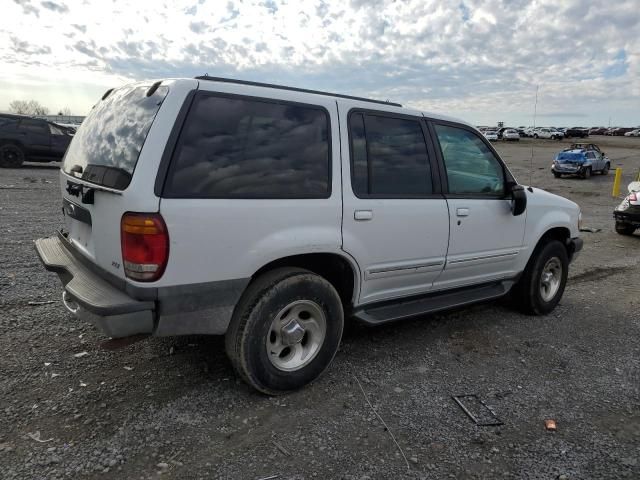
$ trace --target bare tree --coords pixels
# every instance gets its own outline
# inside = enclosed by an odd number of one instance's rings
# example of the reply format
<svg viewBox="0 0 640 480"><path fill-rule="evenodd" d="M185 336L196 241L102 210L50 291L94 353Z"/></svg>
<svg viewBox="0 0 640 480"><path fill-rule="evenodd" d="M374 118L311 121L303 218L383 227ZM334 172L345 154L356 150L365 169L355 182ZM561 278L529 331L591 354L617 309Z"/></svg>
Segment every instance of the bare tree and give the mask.
<svg viewBox="0 0 640 480"><path fill-rule="evenodd" d="M58 114L60 116L71 116L71 111L69 107L65 107L59 111Z"/></svg>
<svg viewBox="0 0 640 480"><path fill-rule="evenodd" d="M31 115L48 115L49 109L38 102L39 101L33 100L26 101L20 100L15 100L10 103L9 108L10 111L18 114Z"/></svg>

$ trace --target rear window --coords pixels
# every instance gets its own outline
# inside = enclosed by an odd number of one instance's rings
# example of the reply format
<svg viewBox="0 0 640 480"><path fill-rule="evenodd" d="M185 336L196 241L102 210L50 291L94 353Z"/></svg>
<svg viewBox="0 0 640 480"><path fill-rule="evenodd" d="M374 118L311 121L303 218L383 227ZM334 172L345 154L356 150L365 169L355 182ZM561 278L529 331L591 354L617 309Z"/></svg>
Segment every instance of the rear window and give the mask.
<svg viewBox="0 0 640 480"><path fill-rule="evenodd" d="M327 111L319 107L283 102L199 92L196 97L181 132L169 169L163 196L175 198L327 198L330 194L330 167L329 122Z"/></svg>
<svg viewBox="0 0 640 480"><path fill-rule="evenodd" d="M556 160L583 160L585 156L581 153L576 153L562 152L557 155Z"/></svg>
<svg viewBox="0 0 640 480"><path fill-rule="evenodd" d="M148 132L162 103L168 92L168 87L160 86L150 97L145 96L150 86L126 86L113 91L105 100L101 100L94 106L77 131L65 155L63 168L66 173L71 174L71 168L82 167L81 178L90 182L116 189L125 189L129 184Z"/></svg>

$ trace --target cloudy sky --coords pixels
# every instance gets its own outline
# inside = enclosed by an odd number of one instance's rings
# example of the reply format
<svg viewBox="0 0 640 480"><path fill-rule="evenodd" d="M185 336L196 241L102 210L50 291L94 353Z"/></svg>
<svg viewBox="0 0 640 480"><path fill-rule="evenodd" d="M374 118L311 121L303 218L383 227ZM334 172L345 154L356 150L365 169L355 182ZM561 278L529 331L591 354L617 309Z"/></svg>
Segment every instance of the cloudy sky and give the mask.
<svg viewBox="0 0 640 480"><path fill-rule="evenodd" d="M537 125L640 125L640 5L638 0L472 0L452 1L408 0L218 1L208 0L134 1L100 0L3 0L0 21L0 111L6 110L13 99L36 99L54 111L67 107L75 114L84 114L106 89L135 80L199 75L205 73L399 101L410 106L458 116L477 124L493 125L500 120L516 125L532 125L536 85L539 85Z"/></svg>

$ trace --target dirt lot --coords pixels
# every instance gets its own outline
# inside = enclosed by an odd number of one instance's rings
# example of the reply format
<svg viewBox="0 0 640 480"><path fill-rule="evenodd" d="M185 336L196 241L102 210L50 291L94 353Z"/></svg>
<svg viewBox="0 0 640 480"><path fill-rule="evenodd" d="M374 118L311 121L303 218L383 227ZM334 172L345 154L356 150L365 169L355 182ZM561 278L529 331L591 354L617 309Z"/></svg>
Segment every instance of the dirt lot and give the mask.
<svg viewBox="0 0 640 480"><path fill-rule="evenodd" d="M640 478L640 300L637 270L640 260L640 234L625 238L613 232L611 187L614 175L583 180L570 178L554 179L549 171L551 158L561 145L553 141L526 141L496 146L521 182L528 184L530 159L533 152L531 184L568 197L581 205L586 226L603 229L598 233L584 233L585 249L572 266L569 283L560 306L548 317L526 317L498 302L374 329L352 325L347 329L340 352L328 372L312 386L282 398L269 398L255 393L236 378L225 355L221 338L197 337L147 340L116 351L103 350L101 333L70 316L59 302L61 289L57 277L44 271L33 248L33 239L51 234L62 223L56 165L32 166L0 172L0 349L5 352L0 367L0 477L5 479L106 478L376 479L381 478L560 478L577 479ZM625 186L640 166L640 139L594 137L616 165L625 169ZM451 394L476 393L490 405L505 425L477 428L451 399ZM356 384L356 378L406 454L408 466ZM557 432L545 431L543 423L548 417L557 420Z"/></svg>

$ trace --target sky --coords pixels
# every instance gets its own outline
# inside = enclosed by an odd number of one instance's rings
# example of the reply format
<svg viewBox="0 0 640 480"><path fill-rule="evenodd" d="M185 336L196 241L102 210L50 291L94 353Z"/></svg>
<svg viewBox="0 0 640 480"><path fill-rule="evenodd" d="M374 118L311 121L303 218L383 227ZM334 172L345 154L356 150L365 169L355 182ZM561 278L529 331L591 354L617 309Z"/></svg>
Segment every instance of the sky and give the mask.
<svg viewBox="0 0 640 480"><path fill-rule="evenodd" d="M134 1L104 0L3 0L0 21L0 111L7 111L10 101L35 99L55 113L66 107L74 114L84 115L107 89L134 81L208 74L395 101L414 108L460 117L478 125L533 125L537 90L536 125L571 126L640 126L640 6L637 0L469 0L457 1L403 0L217 1L208 0Z"/></svg>

